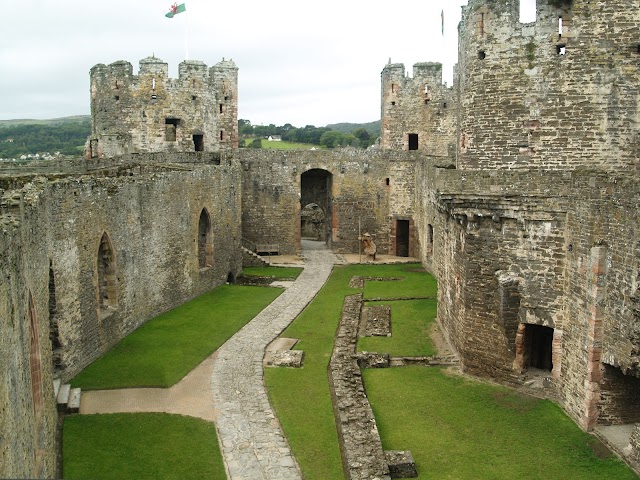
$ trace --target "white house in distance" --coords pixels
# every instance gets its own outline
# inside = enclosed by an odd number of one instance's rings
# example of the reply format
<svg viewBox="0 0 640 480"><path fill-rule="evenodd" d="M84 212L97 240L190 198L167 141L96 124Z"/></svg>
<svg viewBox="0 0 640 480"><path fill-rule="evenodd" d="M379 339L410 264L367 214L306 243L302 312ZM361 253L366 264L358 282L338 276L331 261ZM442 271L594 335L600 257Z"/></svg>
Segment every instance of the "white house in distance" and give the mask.
<svg viewBox="0 0 640 480"><path fill-rule="evenodd" d="M280 135L269 135L267 139L270 141L282 141L282 139Z"/></svg>

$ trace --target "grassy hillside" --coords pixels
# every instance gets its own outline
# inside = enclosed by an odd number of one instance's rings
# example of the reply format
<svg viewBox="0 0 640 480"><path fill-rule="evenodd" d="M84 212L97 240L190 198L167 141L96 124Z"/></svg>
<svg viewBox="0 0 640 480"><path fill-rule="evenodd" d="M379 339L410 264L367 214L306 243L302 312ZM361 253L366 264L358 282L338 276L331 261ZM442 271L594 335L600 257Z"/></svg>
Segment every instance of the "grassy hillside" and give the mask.
<svg viewBox="0 0 640 480"><path fill-rule="evenodd" d="M377 121L366 123L361 124L355 123L340 123L327 125L326 127L332 130L337 131L341 133L351 133L359 128L363 128L373 136L376 137L380 136L380 122L378 119Z"/></svg>
<svg viewBox="0 0 640 480"><path fill-rule="evenodd" d="M7 127L11 127L19 125L44 125L46 126L73 123L81 123L84 121L90 121L91 117L88 115L78 115L76 116L63 117L51 119L20 119L0 120L0 128Z"/></svg>
<svg viewBox="0 0 640 480"><path fill-rule="evenodd" d="M82 153L83 146L91 130L90 116L76 116L45 120L20 119L0 121L0 158L19 158L21 155L51 153L59 152L65 155L78 155Z"/></svg>

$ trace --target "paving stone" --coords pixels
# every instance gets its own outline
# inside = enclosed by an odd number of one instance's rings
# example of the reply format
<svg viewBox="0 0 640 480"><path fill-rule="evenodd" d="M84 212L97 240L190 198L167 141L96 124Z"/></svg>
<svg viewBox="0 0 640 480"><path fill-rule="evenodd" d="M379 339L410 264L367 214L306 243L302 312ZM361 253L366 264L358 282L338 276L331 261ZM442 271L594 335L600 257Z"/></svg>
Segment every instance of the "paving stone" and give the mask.
<svg viewBox="0 0 640 480"><path fill-rule="evenodd" d="M221 441L225 447L223 453L230 480L261 479L301 480L301 475L267 397L263 381L262 360L266 349L274 340L298 315L314 297L329 277L337 257L323 247L318 249L319 242L302 242L305 253L305 267L299 277L270 305L218 350L218 360L214 366L211 379L213 403L217 413L215 421ZM249 437L241 438L236 433L241 430ZM274 345L287 343L283 340ZM249 448L247 438L251 439Z"/></svg>

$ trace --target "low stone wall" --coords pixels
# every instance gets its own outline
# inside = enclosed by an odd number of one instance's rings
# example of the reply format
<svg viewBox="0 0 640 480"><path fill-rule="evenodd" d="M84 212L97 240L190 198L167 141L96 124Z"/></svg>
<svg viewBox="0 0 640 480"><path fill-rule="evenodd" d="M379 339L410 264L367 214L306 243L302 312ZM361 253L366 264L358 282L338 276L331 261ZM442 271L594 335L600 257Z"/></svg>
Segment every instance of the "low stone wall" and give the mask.
<svg viewBox="0 0 640 480"><path fill-rule="evenodd" d="M640 424L636 424L630 439L630 443L625 452L631 466L635 469L636 473L640 472Z"/></svg>
<svg viewBox="0 0 640 480"><path fill-rule="evenodd" d="M340 439L341 452L345 476L351 480L389 479L389 468L386 461L372 410L367 398L361 372L357 361L356 348L361 310L363 301L362 293L345 298L340 322L329 367L329 377L337 428Z"/></svg>

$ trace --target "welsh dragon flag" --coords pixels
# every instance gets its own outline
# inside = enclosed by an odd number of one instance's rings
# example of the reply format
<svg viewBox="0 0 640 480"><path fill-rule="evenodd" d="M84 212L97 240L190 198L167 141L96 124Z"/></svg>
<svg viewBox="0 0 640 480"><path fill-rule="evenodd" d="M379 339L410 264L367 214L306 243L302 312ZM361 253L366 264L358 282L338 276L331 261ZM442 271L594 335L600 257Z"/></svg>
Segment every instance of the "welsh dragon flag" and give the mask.
<svg viewBox="0 0 640 480"><path fill-rule="evenodd" d="M179 5L175 2L170 8L169 12L165 14L165 17L169 18L173 18L176 14L181 13L186 11L186 8L184 3Z"/></svg>

